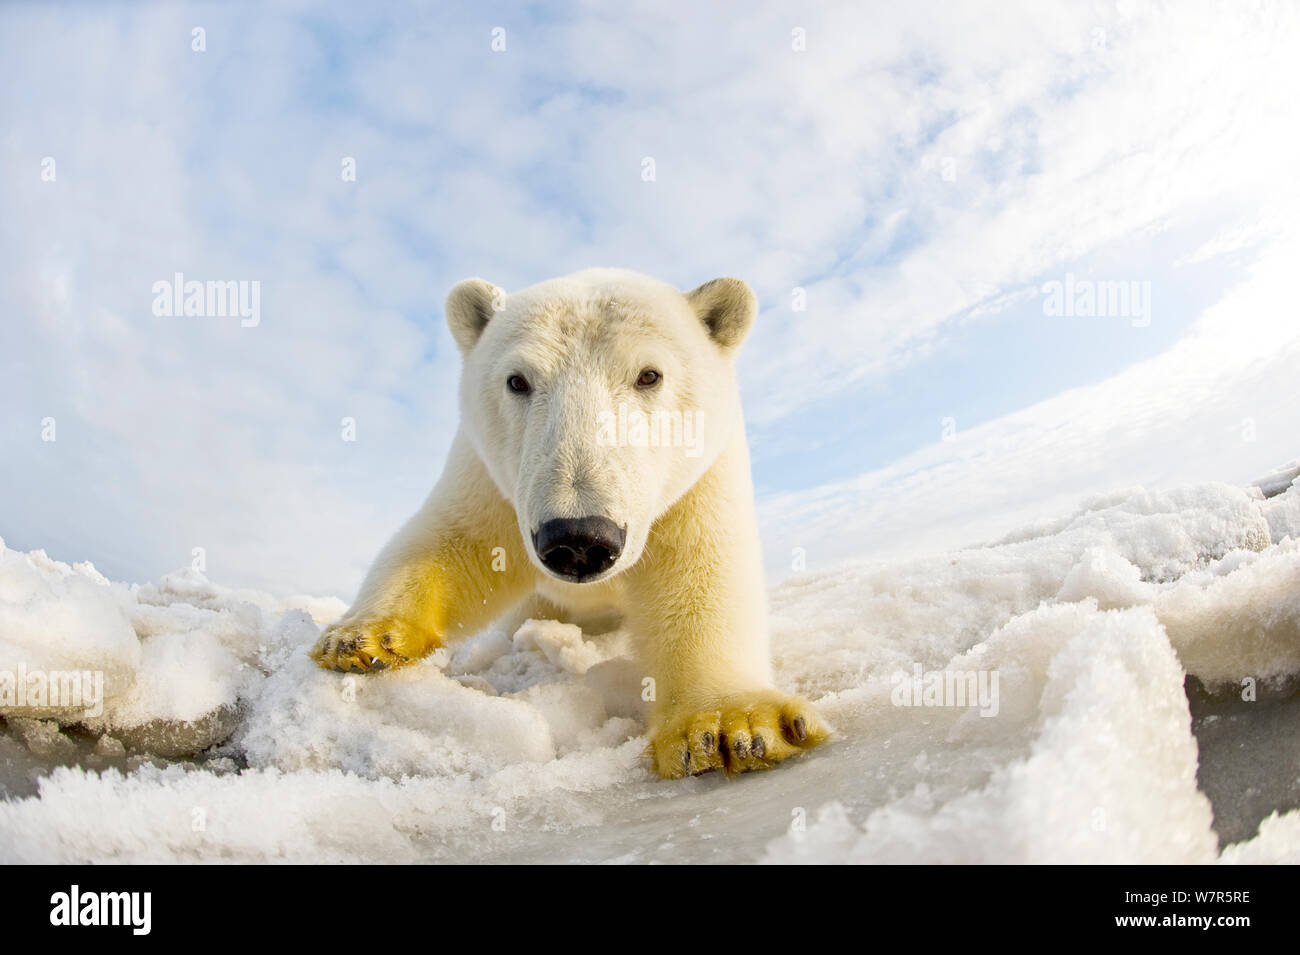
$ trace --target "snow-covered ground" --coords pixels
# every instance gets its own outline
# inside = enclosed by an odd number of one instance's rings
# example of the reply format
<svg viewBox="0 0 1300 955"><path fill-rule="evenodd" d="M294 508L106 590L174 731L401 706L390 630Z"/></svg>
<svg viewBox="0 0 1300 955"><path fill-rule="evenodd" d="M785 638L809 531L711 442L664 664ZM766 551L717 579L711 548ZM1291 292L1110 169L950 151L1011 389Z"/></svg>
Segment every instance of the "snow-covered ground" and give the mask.
<svg viewBox="0 0 1300 955"><path fill-rule="evenodd" d="M1210 484L1163 492L1132 489L1090 499L1067 516L1023 529L993 544L916 559L851 563L787 581L770 593L777 669L782 685L815 699L838 731L832 744L768 773L664 782L652 776L645 757L638 668L624 632L591 635L551 621L489 631L408 669L363 677L321 672L305 656L319 626L344 611L338 600L230 592L189 571L143 587L110 582L91 568L0 548L0 673L102 672L103 710L7 708L0 746L0 859L6 862L332 861L1300 862L1300 813L1292 764L1247 762L1240 785L1293 800L1241 841L1220 849L1210 801L1198 786L1198 747L1184 681L1190 674L1248 736L1256 713L1275 712L1300 684L1300 487L1281 472L1257 489ZM915 680L932 689L935 672L966 675L988 693L980 706L902 705Z"/></svg>

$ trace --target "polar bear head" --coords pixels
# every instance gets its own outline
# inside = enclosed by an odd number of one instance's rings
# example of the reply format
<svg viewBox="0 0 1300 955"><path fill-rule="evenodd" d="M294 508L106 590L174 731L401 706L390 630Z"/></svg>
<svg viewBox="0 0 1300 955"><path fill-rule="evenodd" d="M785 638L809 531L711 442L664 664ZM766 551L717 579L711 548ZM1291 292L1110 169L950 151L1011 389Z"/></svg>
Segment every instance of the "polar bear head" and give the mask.
<svg viewBox="0 0 1300 955"><path fill-rule="evenodd" d="M446 319L465 359L461 384L462 428L502 494L512 503L529 556L541 570L559 579L582 583L604 579L633 565L642 554L652 523L695 484L743 428L733 360L757 313L757 300L747 283L723 277L684 293L661 281L625 270L597 269L549 280L512 295L477 277L457 284L446 301Z"/></svg>

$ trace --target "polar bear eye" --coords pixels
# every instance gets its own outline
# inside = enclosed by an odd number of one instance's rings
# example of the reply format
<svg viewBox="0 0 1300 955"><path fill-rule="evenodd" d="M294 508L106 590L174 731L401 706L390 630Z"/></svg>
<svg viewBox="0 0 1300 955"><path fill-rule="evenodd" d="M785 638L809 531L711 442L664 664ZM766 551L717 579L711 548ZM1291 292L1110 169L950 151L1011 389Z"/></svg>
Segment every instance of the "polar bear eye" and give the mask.
<svg viewBox="0 0 1300 955"><path fill-rule="evenodd" d="M648 368L642 371L637 379L635 384L638 389L647 389L655 386L661 381L662 377L661 373L654 369Z"/></svg>
<svg viewBox="0 0 1300 955"><path fill-rule="evenodd" d="M514 374L507 379L507 386L509 390L517 394L529 394L532 390L530 385L527 380L520 375Z"/></svg>

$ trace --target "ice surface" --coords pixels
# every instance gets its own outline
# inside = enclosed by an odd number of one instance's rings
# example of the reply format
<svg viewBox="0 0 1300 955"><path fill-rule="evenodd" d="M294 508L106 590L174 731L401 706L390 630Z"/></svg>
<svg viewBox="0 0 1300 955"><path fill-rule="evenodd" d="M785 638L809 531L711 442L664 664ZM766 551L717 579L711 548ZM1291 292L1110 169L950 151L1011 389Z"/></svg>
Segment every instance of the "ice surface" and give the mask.
<svg viewBox="0 0 1300 955"><path fill-rule="evenodd" d="M1209 800L1198 786L1198 748L1183 682L1189 676L1245 715L1293 692L1300 669L1300 544L1295 535L1297 487L1275 493L1209 484L1172 491L1129 490L1089 499L1067 516L1033 525L985 546L908 560L856 562L789 580L770 591L776 668L782 685L816 700L838 732L832 743L771 773L662 783L648 771L639 678L626 632L593 635L551 620L486 631L411 668L363 677L321 672L304 655L322 624L345 609L338 601L227 591L190 570L140 588L107 581L91 568L0 548L0 670L89 669L104 673L103 714L9 708L0 743L0 858L7 862L128 861L322 861L1209 862L1298 861L1300 812L1276 815L1220 852ZM968 678L975 705L933 705L922 689L934 675Z"/></svg>

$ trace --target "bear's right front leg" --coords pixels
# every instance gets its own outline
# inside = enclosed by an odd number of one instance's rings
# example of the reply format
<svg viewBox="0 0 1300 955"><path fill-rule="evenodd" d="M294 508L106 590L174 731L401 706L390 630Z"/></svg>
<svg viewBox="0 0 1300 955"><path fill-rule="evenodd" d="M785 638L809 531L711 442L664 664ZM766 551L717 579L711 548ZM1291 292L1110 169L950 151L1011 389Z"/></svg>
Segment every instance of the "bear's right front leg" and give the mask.
<svg viewBox="0 0 1300 955"><path fill-rule="evenodd" d="M776 688L771 673L760 549L750 496L736 491L748 481L748 458L741 437L691 490L655 523L641 560L629 574L629 621L644 641L643 649L653 677L654 697L649 727L650 753L655 768L664 778L679 778L719 769L730 774L770 768L827 740L831 731L810 702Z"/></svg>
<svg viewBox="0 0 1300 955"><path fill-rule="evenodd" d="M513 508L500 494L474 453L458 436L444 476L425 503L385 547L371 569L353 606L340 620L326 628L310 653L323 668L362 673L404 665L480 628L524 596L535 583L535 573L524 549Z"/></svg>

